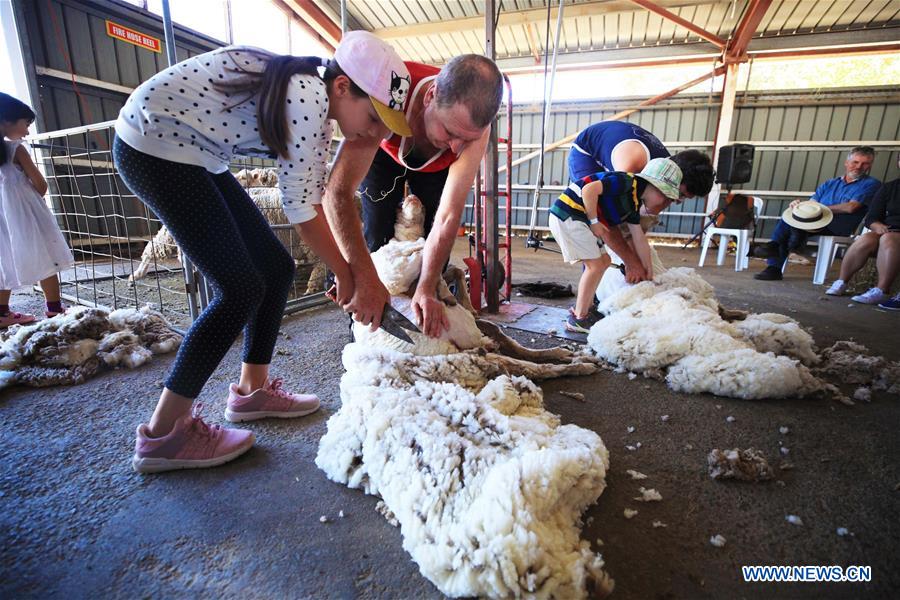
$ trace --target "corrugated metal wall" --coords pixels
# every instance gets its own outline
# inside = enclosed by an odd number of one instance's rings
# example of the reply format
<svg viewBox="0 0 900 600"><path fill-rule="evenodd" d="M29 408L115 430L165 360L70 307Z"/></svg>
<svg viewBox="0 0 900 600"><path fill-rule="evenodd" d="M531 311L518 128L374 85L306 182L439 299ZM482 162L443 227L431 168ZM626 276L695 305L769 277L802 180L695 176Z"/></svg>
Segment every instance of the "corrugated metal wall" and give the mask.
<svg viewBox="0 0 900 600"><path fill-rule="evenodd" d="M732 141L757 143L752 180L739 188L755 192L766 200L765 215L779 215L793 197L805 197L823 181L843 173L843 162L848 148L860 142L879 142L871 175L883 181L898 177L897 152L900 148L900 88L887 88L876 90L859 90L738 94ZM627 119L655 133L673 153L689 148L711 152L718 116L718 95L693 94L678 96L633 114ZM552 109L546 138L548 144L634 105L642 99L618 99L606 102L558 104ZM541 115L539 106L514 106L513 127L514 159L537 149L541 138ZM513 169L513 226L525 228L529 225L533 190L516 190L515 185L535 185L538 161L534 159ZM656 231L665 234L690 234L700 228L701 216L677 216L681 213L704 213L705 207L701 200L692 200L671 208ZM548 186L566 184L566 158L570 149L567 145L546 154L544 168L544 183ZM546 209L559 192L550 190L540 194L537 227L547 227ZM774 226L774 221L765 221L760 233L765 237ZM505 116L499 130L505 132Z"/></svg>
<svg viewBox="0 0 900 600"><path fill-rule="evenodd" d="M24 37L28 78L37 82L39 121L39 131L50 131L114 119L127 97L127 91L113 87L132 88L166 67L166 52L161 18L130 5L109 0L14 0L17 14L24 20ZM179 60L219 47L220 42L176 26L176 52ZM161 39L161 52L156 52L110 37L106 31L106 19ZM89 85L46 74L47 69L112 84L112 89Z"/></svg>
<svg viewBox="0 0 900 600"><path fill-rule="evenodd" d="M897 177L896 152L900 145L900 88L861 90L738 94L733 141L783 143L775 146L758 144L753 179L743 189L757 191L766 201L765 215L778 215L793 196L784 193L809 194L821 181L840 174L848 143L880 141L888 145L879 147L872 175L883 180ZM163 40L161 20L154 15L114 0L14 0L17 13L23 19L29 77L36 81L41 113L40 131L50 131L114 119L127 96L127 91L165 67L165 46L160 54L107 36L105 22L106 18ZM690 147L710 151L718 117L718 94L681 95L631 115L629 120L657 134L673 153ZM601 102L556 104L553 108L546 137L548 144L637 103L640 99L619 99ZM516 105L513 120L514 159L535 149L541 140L540 107ZM657 232L686 236L699 228L703 217L678 214L705 212L703 201L692 200L670 210ZM176 26L177 50L179 60L217 47L219 42ZM566 184L567 146L548 153L544 168L545 184ZM531 191L513 188L513 226L527 228L530 221ZM513 169L513 185L535 184L536 159ZM46 69L106 82L106 87L81 83L76 86L67 78L46 74ZM558 192L550 190L541 193L537 226L546 227L546 208ZM70 143L97 151L105 150L103 137L94 135ZM103 195L88 184L80 192L90 198ZM761 232L765 236L775 224L767 221ZM809 146L808 142L821 142L820 146Z"/></svg>
<svg viewBox="0 0 900 600"><path fill-rule="evenodd" d="M49 132L114 120L132 88L167 67L166 49L161 19L153 14L114 0L14 0L26 68L36 102L38 132ZM143 214L143 206L134 198L121 199L117 189L127 189L117 178L109 177L111 135L105 131L57 136L37 145L52 186L51 195L57 212L73 216L75 221L66 225L67 231L93 235L121 236L127 232L110 230L103 215L124 213L129 235L140 238L154 234L146 220L136 217ZM176 52L179 60L219 47L219 42L176 26ZM161 40L160 53L116 39L107 34L106 19ZM78 242L73 232L72 243Z"/></svg>

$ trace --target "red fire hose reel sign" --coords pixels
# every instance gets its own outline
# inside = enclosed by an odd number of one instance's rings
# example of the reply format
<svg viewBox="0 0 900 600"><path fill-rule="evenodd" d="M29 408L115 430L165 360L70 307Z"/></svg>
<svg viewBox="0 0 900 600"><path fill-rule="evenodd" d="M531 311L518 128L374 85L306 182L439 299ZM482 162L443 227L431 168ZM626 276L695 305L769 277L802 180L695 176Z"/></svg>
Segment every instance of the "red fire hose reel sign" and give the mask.
<svg viewBox="0 0 900 600"><path fill-rule="evenodd" d="M109 36L158 53L161 52L161 40L108 20L106 20L106 29Z"/></svg>

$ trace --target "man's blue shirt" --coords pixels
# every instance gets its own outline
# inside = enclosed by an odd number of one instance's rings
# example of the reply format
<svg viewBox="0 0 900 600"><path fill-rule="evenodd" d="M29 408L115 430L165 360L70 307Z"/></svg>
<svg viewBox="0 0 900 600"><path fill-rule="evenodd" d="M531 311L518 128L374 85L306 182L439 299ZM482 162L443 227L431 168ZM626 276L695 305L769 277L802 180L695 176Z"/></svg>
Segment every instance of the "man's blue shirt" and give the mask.
<svg viewBox="0 0 900 600"><path fill-rule="evenodd" d="M881 186L881 182L873 177L865 176L851 183L847 183L842 176L825 181L820 184L810 199L815 200L826 206L841 204L852 200L867 205Z"/></svg>

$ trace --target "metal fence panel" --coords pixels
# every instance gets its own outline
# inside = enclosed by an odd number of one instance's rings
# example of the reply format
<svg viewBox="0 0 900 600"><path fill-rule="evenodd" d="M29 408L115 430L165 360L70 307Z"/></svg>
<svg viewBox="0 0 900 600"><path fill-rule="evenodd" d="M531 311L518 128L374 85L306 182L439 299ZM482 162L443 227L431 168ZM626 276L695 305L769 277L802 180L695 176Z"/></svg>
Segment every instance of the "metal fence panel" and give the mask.
<svg viewBox="0 0 900 600"><path fill-rule="evenodd" d="M176 328L186 329L191 321L191 304L204 308L213 295L199 276L197 289L187 289L179 251L172 238L161 231L162 223L127 187L118 175L111 157L114 121L42 134L29 138L35 162L45 175L49 185L47 201L77 260L74 267L59 274L64 299L75 303L112 309L150 305L164 314ZM302 242L293 227L288 224L280 207L277 188L252 189L248 192L269 222L275 234L295 260L296 274L285 312L289 312L326 302L320 281L324 276L324 266ZM232 162L232 170L274 167L274 161L249 159Z"/></svg>

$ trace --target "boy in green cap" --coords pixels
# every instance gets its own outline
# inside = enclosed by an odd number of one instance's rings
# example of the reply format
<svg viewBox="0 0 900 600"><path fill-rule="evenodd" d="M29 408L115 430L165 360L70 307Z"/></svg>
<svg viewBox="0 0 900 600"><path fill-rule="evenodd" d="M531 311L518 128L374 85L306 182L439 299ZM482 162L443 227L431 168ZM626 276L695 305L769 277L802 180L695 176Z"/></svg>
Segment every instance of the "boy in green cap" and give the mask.
<svg viewBox="0 0 900 600"><path fill-rule="evenodd" d="M640 214L657 215L678 199L682 173L679 167L669 158L657 158L649 161L641 172L636 174L621 172L598 172L571 183L550 208L549 225L554 238L560 246L565 261L570 263L583 262L584 268L579 284L576 304L566 322L566 330L586 333L602 315L592 311L593 299L603 274L610 263L610 257L601 251L603 245L608 244L611 250L621 257L625 265L626 282L635 283L653 278L649 244L640 225ZM626 242L619 228L619 224L627 224L631 237L630 243Z"/></svg>

